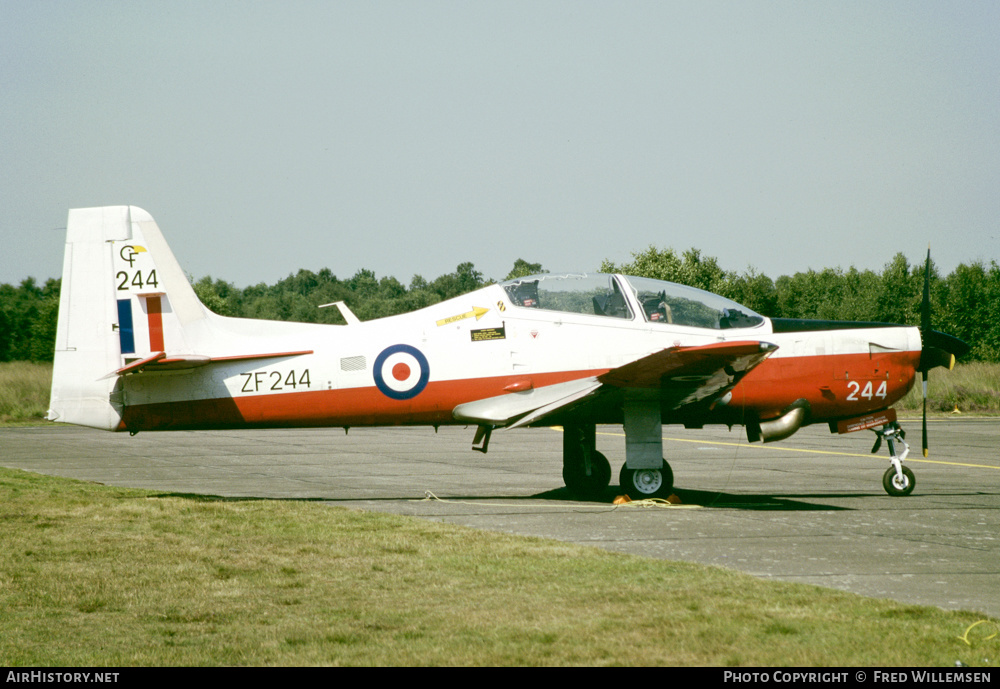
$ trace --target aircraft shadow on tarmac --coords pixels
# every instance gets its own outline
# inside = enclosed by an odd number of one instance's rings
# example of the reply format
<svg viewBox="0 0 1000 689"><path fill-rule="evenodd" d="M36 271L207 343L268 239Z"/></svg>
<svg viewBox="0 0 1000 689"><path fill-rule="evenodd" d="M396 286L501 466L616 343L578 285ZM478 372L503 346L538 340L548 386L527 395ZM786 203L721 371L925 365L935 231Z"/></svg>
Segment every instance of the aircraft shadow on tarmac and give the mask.
<svg viewBox="0 0 1000 689"><path fill-rule="evenodd" d="M209 494L170 492L161 492L149 497L156 498L175 498L200 502L243 502L266 501L279 502L283 501L294 502L334 502L330 499L321 497L288 497L284 498L269 496L224 496Z"/></svg>
<svg viewBox="0 0 1000 689"><path fill-rule="evenodd" d="M816 511L849 510L849 508L807 502L787 496L756 494L734 494L717 491L705 491L676 488L673 493L680 501L680 505L695 505L707 508L720 508L759 511ZM607 504L623 493L617 486L611 486L604 495L584 501L574 496L564 487L532 496L536 499L541 499L594 502ZM795 498L812 498L835 497L822 495L802 495ZM838 497L845 497L842 493Z"/></svg>
<svg viewBox="0 0 1000 689"><path fill-rule="evenodd" d="M828 504L817 504L786 496L751 494L738 495L724 492L692 490L678 488L674 492L682 505L695 505L705 508L736 509L754 511L839 511L852 509ZM281 501L337 503L416 501L423 499L433 500L436 496L403 495L388 497L335 498L318 496L281 498L261 496L224 496L173 492L159 494L158 497L170 497L187 499L202 502L235 502L264 500ZM545 500L559 502L581 502L611 506L615 498L622 493L617 486L611 486L602 495L587 499L576 496L564 487L530 495L464 495L443 497L443 501L495 502L499 500L512 502ZM830 495L796 495L795 498L854 497L872 497L868 494L848 495L842 494Z"/></svg>

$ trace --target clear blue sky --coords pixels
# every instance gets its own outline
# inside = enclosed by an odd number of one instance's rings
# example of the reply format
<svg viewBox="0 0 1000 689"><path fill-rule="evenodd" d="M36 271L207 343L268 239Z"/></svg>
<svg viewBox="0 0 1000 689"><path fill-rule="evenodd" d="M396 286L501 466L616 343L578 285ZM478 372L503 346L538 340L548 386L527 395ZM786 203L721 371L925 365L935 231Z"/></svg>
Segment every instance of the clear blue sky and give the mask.
<svg viewBox="0 0 1000 689"><path fill-rule="evenodd" d="M301 268L328 268L344 279L363 267L407 282L416 273L430 280L469 260L488 277L503 278L518 257L555 269L596 269L604 258L622 263L648 246L700 249L731 271L753 266L773 278L815 267L881 268L899 250L918 263L930 242L938 268L947 273L961 262L1000 260L1000 3L992 1L679 2L420 2L78 1L0 0L0 283L58 276L68 208L133 203L153 214L186 271L246 285L277 280Z"/></svg>

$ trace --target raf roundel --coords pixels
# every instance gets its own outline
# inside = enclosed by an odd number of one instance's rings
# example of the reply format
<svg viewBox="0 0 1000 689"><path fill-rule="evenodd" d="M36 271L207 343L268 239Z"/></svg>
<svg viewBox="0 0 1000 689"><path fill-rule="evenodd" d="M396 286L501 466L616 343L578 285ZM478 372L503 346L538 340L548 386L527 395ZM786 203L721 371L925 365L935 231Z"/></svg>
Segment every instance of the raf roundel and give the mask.
<svg viewBox="0 0 1000 689"><path fill-rule="evenodd" d="M415 397L425 388L429 378L429 365L425 356L417 349L409 345L399 344L388 347L379 354L374 363L373 373L376 386L386 396L396 400L406 400Z"/></svg>

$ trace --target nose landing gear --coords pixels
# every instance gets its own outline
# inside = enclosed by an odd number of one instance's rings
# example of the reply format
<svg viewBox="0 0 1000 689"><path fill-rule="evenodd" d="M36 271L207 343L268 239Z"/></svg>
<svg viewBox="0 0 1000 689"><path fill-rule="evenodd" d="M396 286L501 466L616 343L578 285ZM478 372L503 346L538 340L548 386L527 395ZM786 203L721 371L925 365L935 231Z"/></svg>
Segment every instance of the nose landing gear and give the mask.
<svg viewBox="0 0 1000 689"><path fill-rule="evenodd" d="M888 445L891 465L883 476L883 487L888 494L895 497L906 496L913 492L915 485L915 477L913 471L901 464L909 454L909 447L905 440L905 431L894 421L884 425L881 430L874 430L877 438L872 450L873 454L878 452L884 439ZM902 445L902 453L897 455L896 446L897 442Z"/></svg>

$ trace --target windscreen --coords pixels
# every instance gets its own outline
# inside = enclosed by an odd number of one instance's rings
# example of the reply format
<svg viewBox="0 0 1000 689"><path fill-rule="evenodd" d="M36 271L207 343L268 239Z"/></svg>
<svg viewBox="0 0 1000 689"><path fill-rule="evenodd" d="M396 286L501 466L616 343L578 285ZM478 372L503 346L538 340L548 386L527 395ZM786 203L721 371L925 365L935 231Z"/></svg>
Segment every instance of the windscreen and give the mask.
<svg viewBox="0 0 1000 689"><path fill-rule="evenodd" d="M674 283L646 278L625 277L643 310L646 320L650 322L713 329L747 328L763 324L764 318L750 309L722 296L694 288Z"/></svg>

